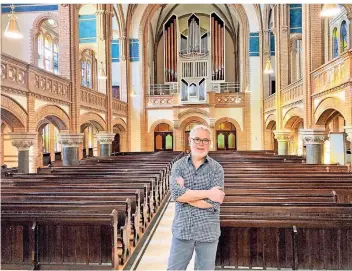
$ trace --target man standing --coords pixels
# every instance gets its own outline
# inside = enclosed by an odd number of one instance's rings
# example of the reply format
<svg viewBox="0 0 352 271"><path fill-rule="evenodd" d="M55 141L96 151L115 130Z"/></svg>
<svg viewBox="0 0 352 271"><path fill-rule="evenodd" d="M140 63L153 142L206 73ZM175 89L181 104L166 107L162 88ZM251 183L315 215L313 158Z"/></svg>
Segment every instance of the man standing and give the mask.
<svg viewBox="0 0 352 271"><path fill-rule="evenodd" d="M171 249L168 264L168 270L186 270L195 250L195 265L194 270L214 270L217 247L220 234L220 205L223 201L225 195L223 191L224 185L224 172L222 166L217 162L208 156L209 148L211 140L211 132L206 126L200 125L196 125L190 132L190 141L191 153L177 161L172 168L170 183L170 188L172 197L176 202L176 207L172 230L173 236Z"/></svg>

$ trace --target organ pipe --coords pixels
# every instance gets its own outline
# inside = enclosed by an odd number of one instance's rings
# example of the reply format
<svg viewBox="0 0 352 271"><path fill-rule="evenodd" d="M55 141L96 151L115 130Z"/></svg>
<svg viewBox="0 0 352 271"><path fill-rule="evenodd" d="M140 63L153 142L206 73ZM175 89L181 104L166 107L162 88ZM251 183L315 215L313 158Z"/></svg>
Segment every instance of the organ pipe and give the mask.
<svg viewBox="0 0 352 271"><path fill-rule="evenodd" d="M173 81L174 77L174 69L173 71L174 63L174 33L173 34L174 30L174 26L172 22L171 24L170 29L170 36L171 40L170 38L171 52L170 57L171 61L169 62L171 62L170 69L171 72L170 77L170 81Z"/></svg>
<svg viewBox="0 0 352 271"><path fill-rule="evenodd" d="M168 43L167 48L168 46L168 81L172 80L171 79L171 68L170 61L171 57L170 42L170 27L167 28Z"/></svg>
<svg viewBox="0 0 352 271"><path fill-rule="evenodd" d="M177 31L176 18L174 18L174 39L175 43L174 56L174 82L178 81L177 80L177 43L178 45L177 40Z"/></svg>
<svg viewBox="0 0 352 271"><path fill-rule="evenodd" d="M215 61L214 52L215 44L214 40L215 42L214 33L215 35L214 30L215 23L214 21L214 17L211 17L211 51L212 67L212 80L215 80Z"/></svg>
<svg viewBox="0 0 352 271"><path fill-rule="evenodd" d="M218 43L219 39L218 24L217 20L216 22L215 20L215 80L218 80L219 64L219 41Z"/></svg>
<svg viewBox="0 0 352 271"><path fill-rule="evenodd" d="M165 43L164 47L165 57L165 81L168 82L176 82L177 80L177 27L177 23L176 16L174 16L169 19L169 21L165 24L164 29L164 33Z"/></svg>
<svg viewBox="0 0 352 271"><path fill-rule="evenodd" d="M225 44L224 39L224 34L225 36L224 30L225 30L223 21L218 17L214 14L212 14L211 17L211 44L212 48L211 51L212 57L211 55L212 65L212 80L224 80L224 71L225 67L224 48Z"/></svg>
<svg viewBox="0 0 352 271"><path fill-rule="evenodd" d="M164 44L165 48L165 81L168 81L168 40L167 29L165 29L164 32L165 46Z"/></svg>
<svg viewBox="0 0 352 271"><path fill-rule="evenodd" d="M221 80L220 76L221 70L221 26L219 22L218 27L218 38L219 36L218 43L218 80Z"/></svg>
<svg viewBox="0 0 352 271"><path fill-rule="evenodd" d="M224 48L223 31L223 27L220 27L220 78L218 79L223 80L224 63L223 48Z"/></svg>

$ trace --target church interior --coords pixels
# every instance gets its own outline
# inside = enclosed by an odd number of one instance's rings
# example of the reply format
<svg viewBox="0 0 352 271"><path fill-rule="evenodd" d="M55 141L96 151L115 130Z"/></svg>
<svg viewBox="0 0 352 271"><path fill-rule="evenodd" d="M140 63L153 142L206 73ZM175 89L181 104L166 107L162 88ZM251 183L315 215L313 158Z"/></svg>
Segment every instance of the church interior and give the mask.
<svg viewBox="0 0 352 271"><path fill-rule="evenodd" d="M216 269L352 270L352 183L351 154L352 132L352 4L97 4L1 4L1 219L2 269L65 269L166 270L171 240L171 227L175 202L169 199L171 165L190 152L189 139L192 128L200 124L211 130L210 155L223 166L225 173L225 200L221 208L221 234L216 259Z"/></svg>

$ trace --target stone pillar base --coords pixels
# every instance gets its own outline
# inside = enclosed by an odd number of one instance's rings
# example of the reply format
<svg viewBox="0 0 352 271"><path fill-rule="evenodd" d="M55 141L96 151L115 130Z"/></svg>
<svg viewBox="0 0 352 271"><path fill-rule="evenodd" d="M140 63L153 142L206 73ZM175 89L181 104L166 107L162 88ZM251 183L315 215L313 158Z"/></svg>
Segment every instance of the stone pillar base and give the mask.
<svg viewBox="0 0 352 271"><path fill-rule="evenodd" d="M100 156L102 157L107 156L111 156L112 148L112 143L114 139L115 135L116 134L104 132L101 132L95 135L98 141L100 144Z"/></svg>
<svg viewBox="0 0 352 271"><path fill-rule="evenodd" d="M315 128L313 129L301 129L300 132L301 135L305 146L306 146L306 163L309 164L322 164L323 160L323 146L325 139L325 128Z"/></svg>
<svg viewBox="0 0 352 271"><path fill-rule="evenodd" d="M291 138L291 130L276 130L278 131L274 131L275 136L275 140L276 138L278 142L278 155L286 155L290 154L288 153L289 147L288 149L288 144Z"/></svg>
<svg viewBox="0 0 352 271"><path fill-rule="evenodd" d="M29 151L30 147L34 145L37 135L37 133L33 133L27 132L28 133L18 132L12 132L14 133L9 133L10 137L12 140L12 145L16 147L18 150L18 172L27 174L30 173L30 166Z"/></svg>
<svg viewBox="0 0 352 271"><path fill-rule="evenodd" d="M74 166L79 165L79 147L83 142L83 133L73 133L71 134L65 133L59 135L59 141L62 145L63 166Z"/></svg>

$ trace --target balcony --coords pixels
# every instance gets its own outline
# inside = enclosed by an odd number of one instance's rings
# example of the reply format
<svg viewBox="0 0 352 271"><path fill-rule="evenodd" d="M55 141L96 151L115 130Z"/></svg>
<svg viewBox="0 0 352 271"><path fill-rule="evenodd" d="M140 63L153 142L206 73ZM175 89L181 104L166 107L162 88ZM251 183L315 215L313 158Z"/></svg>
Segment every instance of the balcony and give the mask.
<svg viewBox="0 0 352 271"><path fill-rule="evenodd" d="M287 106L294 103L302 101L303 102L304 93L303 92L303 79L301 79L287 86L281 90L281 105L283 106Z"/></svg>
<svg viewBox="0 0 352 271"><path fill-rule="evenodd" d="M215 83L211 83L211 87L212 91L216 92L217 93L236 93L241 91L240 87L240 83L230 82L217 83L213 82Z"/></svg>
<svg viewBox="0 0 352 271"><path fill-rule="evenodd" d="M177 83L171 83L169 84L150 84L149 87L149 96L156 96L171 95L178 92L178 87Z"/></svg>
<svg viewBox="0 0 352 271"><path fill-rule="evenodd" d="M320 67L311 73L312 87L312 95L320 94L326 91L334 88L339 87L347 83L351 80L352 71L350 67L351 67L352 63L351 61L352 57L352 50L350 50L339 56L341 57L336 58Z"/></svg>
<svg viewBox="0 0 352 271"><path fill-rule="evenodd" d="M1 80L2 90L6 92L7 89L24 92L34 93L38 95L66 102L71 102L71 82L64 78L17 59L11 56L2 53L1 74Z"/></svg>
<svg viewBox="0 0 352 271"><path fill-rule="evenodd" d="M80 90L81 92L81 106L88 108L97 110L102 111L107 111L107 108L106 95L95 90L94 90L81 86Z"/></svg>
<svg viewBox="0 0 352 271"><path fill-rule="evenodd" d="M121 116L127 117L128 113L128 108L127 103L121 101L117 99L113 98L112 103L112 108L113 114L115 114Z"/></svg>
<svg viewBox="0 0 352 271"><path fill-rule="evenodd" d="M276 98L276 94L273 94L264 99L264 112L268 112L274 110L275 110L275 104Z"/></svg>

